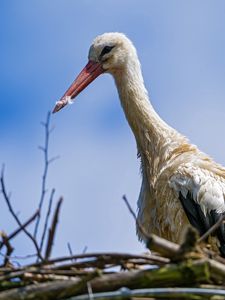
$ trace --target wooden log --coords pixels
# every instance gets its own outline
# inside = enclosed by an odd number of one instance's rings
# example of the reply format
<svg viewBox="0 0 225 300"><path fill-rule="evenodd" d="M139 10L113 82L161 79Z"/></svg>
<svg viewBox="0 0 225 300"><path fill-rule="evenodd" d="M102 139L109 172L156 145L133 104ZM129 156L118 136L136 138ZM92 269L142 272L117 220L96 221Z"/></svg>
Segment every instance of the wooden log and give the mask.
<svg viewBox="0 0 225 300"><path fill-rule="evenodd" d="M211 279L218 284L225 284L225 265L221 263L211 259L208 260L209 266L209 268Z"/></svg>
<svg viewBox="0 0 225 300"><path fill-rule="evenodd" d="M178 244L172 242L160 237L153 234L151 234L148 239L147 246L147 248L158 253L163 256L168 258L172 258L178 254L180 248Z"/></svg>
<svg viewBox="0 0 225 300"><path fill-rule="evenodd" d="M0 291L8 290L17 288L25 286L28 283L18 281L12 282L14 281L0 281Z"/></svg>
<svg viewBox="0 0 225 300"><path fill-rule="evenodd" d="M106 275L100 277L95 279L90 282L93 292L102 292L116 290L124 286L131 289L139 289L143 288L177 286L189 286L194 284L203 283L210 283L209 274L209 269L208 262L201 260L202 261L191 262L173 265L169 265L161 268L152 270L132 271L125 273L121 273Z"/></svg>

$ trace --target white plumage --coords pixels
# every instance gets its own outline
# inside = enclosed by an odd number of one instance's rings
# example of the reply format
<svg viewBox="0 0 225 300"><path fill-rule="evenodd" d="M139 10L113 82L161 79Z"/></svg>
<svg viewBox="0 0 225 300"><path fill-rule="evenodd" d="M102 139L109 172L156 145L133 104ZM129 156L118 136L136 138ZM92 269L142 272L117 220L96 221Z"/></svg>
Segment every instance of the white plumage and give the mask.
<svg viewBox="0 0 225 300"><path fill-rule="evenodd" d="M212 226L225 211L225 169L218 165L210 158L198 150L196 146L190 144L186 138L164 122L155 111L150 102L145 88L140 65L135 48L132 43L123 33L107 33L95 38L89 52L89 62L54 108L55 113L68 103L64 99L73 99L92 81L102 73L110 73L114 78L124 112L136 139L138 151L141 161L143 179L138 202L138 217L139 221L148 233L154 233L173 241L180 243L186 224L190 223L198 229L201 235ZM218 246L222 254L225 255L225 232L223 223L216 233L216 238L212 244ZM144 240L144 236L137 229L139 238Z"/></svg>

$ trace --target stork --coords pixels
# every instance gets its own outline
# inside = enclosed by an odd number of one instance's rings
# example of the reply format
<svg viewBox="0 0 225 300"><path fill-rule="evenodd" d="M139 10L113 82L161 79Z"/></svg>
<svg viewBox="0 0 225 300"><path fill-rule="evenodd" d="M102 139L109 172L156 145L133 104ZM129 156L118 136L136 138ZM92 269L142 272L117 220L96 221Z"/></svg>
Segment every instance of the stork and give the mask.
<svg viewBox="0 0 225 300"><path fill-rule="evenodd" d="M208 156L199 150L196 146L189 143L188 139L164 122L156 112L151 104L143 79L140 64L135 47L129 39L122 33L105 33L95 38L90 48L87 64L63 96L56 104L53 112L57 112L74 98L97 77L101 74L108 73L112 75L115 81L123 110L135 137L139 156L141 161L142 177L142 183L138 203L138 221L148 234L153 233L175 242L180 242L183 236L186 225L190 223L197 229L200 235L204 234L225 212L225 168L216 163ZM224 257L225 255L225 228L223 223L216 231L210 241ZM145 241L145 237L138 227L137 233L140 240Z"/></svg>

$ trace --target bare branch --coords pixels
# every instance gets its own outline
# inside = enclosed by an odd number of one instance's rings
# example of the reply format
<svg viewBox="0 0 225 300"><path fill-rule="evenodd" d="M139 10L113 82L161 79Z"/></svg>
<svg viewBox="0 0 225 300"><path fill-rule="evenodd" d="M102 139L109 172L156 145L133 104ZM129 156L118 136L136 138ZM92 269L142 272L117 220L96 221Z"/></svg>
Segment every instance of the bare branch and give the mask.
<svg viewBox="0 0 225 300"><path fill-rule="evenodd" d="M204 240L210 235L218 229L221 224L222 224L225 219L225 214L221 215L218 221L211 227L210 228L210 229L199 238L197 242L200 243Z"/></svg>
<svg viewBox="0 0 225 300"><path fill-rule="evenodd" d="M49 159L48 163L50 164L56 160L60 158L60 156L58 155L54 157L53 157L50 159Z"/></svg>
<svg viewBox="0 0 225 300"><path fill-rule="evenodd" d="M68 241L67 245L70 256L73 256L73 252L70 244Z"/></svg>
<svg viewBox="0 0 225 300"><path fill-rule="evenodd" d="M8 241L12 239L17 235L25 228L33 222L38 215L39 214L39 210L37 210L26 222L22 224L23 225L19 227L9 235L8 234L7 239ZM0 242L0 250L4 245L4 243L2 242Z"/></svg>
<svg viewBox="0 0 225 300"><path fill-rule="evenodd" d="M41 146L39 146L39 150L40 149L43 151L44 155L44 169L42 178L42 182L41 195L38 208L39 208L40 214L37 219L36 222L34 230L34 235L35 239L37 237L38 229L40 221L42 207L44 200L46 192L46 183L48 170L49 162L48 153L49 143L49 139L50 131L49 133L50 117L50 112L48 112L46 122L41 122L45 129L45 143L43 147Z"/></svg>
<svg viewBox="0 0 225 300"><path fill-rule="evenodd" d="M149 262L160 263L165 264L163 263L168 263L169 261L167 258L161 257L154 255L150 254L136 255L138 254L122 253L113 252L105 253L100 253L96 252L98 253L91 253L81 254L70 256L66 256L47 260L47 261L35 263L28 266L26 267L37 267L45 265L52 265L56 263L60 263L64 262L69 261L72 259L84 259L91 258L92 262L93 260L94 259L107 260L107 262L110 256L115 262L115 260L119 261L127 259L143 259Z"/></svg>
<svg viewBox="0 0 225 300"><path fill-rule="evenodd" d="M45 152L45 148L42 146L38 146L38 149L44 152Z"/></svg>
<svg viewBox="0 0 225 300"><path fill-rule="evenodd" d="M127 199L125 195L124 194L123 198L131 214L134 218L136 222L136 224L140 231L142 233L146 240L146 247L151 250L159 253L164 256L173 260L178 260L182 258L193 249L196 245L196 241L197 237L194 233L193 229L191 228L187 229L187 234L185 235L183 244L179 245L155 235L156 234L148 234L138 220ZM192 239L190 237L191 235Z"/></svg>
<svg viewBox="0 0 225 300"><path fill-rule="evenodd" d="M14 260L25 260L31 258L37 257L37 253L33 253L35 254L28 254L23 256L21 255L17 255L11 256L10 254L10 258ZM0 256L5 257L6 257L6 255L0 252ZM1 269L2 271L2 268Z"/></svg>
<svg viewBox="0 0 225 300"><path fill-rule="evenodd" d="M138 228L143 235L146 239L147 240L151 239L150 235L148 234L138 220L135 213L134 212L126 196L127 195L123 195L122 199L124 200L125 204L126 204L129 211L133 217L135 221Z"/></svg>
<svg viewBox="0 0 225 300"><path fill-rule="evenodd" d="M43 259L42 258L36 239L30 234L32 233L28 232L21 222L18 217L14 211L12 206L10 200L8 193L7 193L4 181L4 166L3 166L0 179L1 186L1 190L7 205L10 212L13 217L19 226L30 239L33 243L37 252L38 257L41 259Z"/></svg>
<svg viewBox="0 0 225 300"><path fill-rule="evenodd" d="M49 232L47 244L45 255L45 261L46 259L47 261L51 254L52 248L54 241L56 229L59 217L60 209L63 199L62 197L61 197L58 202L55 210L52 222L51 229L50 227Z"/></svg>
<svg viewBox="0 0 225 300"><path fill-rule="evenodd" d="M43 246L47 230L48 222L51 211L53 199L55 191L55 189L52 189L49 201L48 210L46 215L44 227L41 240L40 247L40 251L42 251Z"/></svg>
<svg viewBox="0 0 225 300"><path fill-rule="evenodd" d="M10 265L10 256L12 253L14 249L11 245L9 241L9 239L5 233L3 231L1 234L2 240L4 244L6 247L6 254L4 256L4 261L3 266L5 266L5 267L9 265Z"/></svg>
<svg viewBox="0 0 225 300"><path fill-rule="evenodd" d="M82 254L85 254L87 251L88 247L86 245L83 249Z"/></svg>

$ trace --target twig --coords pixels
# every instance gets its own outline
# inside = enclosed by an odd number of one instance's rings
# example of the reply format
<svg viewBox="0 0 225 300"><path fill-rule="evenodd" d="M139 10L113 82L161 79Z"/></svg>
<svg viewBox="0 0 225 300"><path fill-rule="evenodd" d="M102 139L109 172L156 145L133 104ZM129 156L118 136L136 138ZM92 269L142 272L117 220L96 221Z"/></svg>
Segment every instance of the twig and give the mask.
<svg viewBox="0 0 225 300"><path fill-rule="evenodd" d="M138 220L135 213L134 212L126 196L127 195L123 195L122 199L124 200L125 204L126 204L129 211L133 217L135 221L138 228L143 235L146 239L147 241L151 238L149 234L146 232L144 228Z"/></svg>
<svg viewBox="0 0 225 300"><path fill-rule="evenodd" d="M128 260L121 257L120 259L113 257L98 257L100 258L86 260L84 261L76 261L72 263L60 265L58 266L53 266L52 268L56 270L70 270L71 268L80 269L99 269L104 270L112 268L116 269L115 268L116 266L121 267L134 265L134 261L132 260ZM142 261L136 260L135 263L137 265L150 265L150 261L148 260ZM163 264L162 263L157 262L159 266ZM155 262L151 262L151 263L155 265ZM167 258L167 262L169 261ZM164 261L163 265L165 265Z"/></svg>
<svg viewBox="0 0 225 300"><path fill-rule="evenodd" d="M48 112L45 124L44 122L40 123L44 126L45 130L45 140L44 147L40 146L39 149L43 151L44 155L44 169L42 179L41 195L38 208L39 208L40 214L36 221L35 227L34 230L34 235L35 239L37 237L38 229L40 221L41 213L42 208L45 197L46 191L46 184L48 169L50 162L54 161L48 157L49 142L49 138L51 131L49 127L50 125L50 118L51 114L52 113Z"/></svg>
<svg viewBox="0 0 225 300"><path fill-rule="evenodd" d="M16 288L1 292L0 295L0 300L7 299L7 300L42 299L64 299L80 293L80 291L85 290L87 282L98 276L99 276L99 272L93 272L81 279L77 278L65 280L56 280L56 281L37 284L32 284L27 286L20 289Z"/></svg>
<svg viewBox="0 0 225 300"><path fill-rule="evenodd" d="M26 271L22 277L23 280L31 282L30 281L37 283L49 281L64 280L69 280L77 278L74 276L59 275L51 274L38 274L40 273L35 274L31 272L28 271L27 273Z"/></svg>
<svg viewBox="0 0 225 300"><path fill-rule="evenodd" d="M48 210L46 215L44 227L41 240L40 247L40 251L42 251L43 246L45 238L46 232L47 232L48 222L51 211L52 204L55 191L55 189L52 189L49 201Z"/></svg>
<svg viewBox="0 0 225 300"><path fill-rule="evenodd" d="M202 249L203 253L208 257L210 258L214 258L212 259L214 260L221 263L225 265L225 258L221 257L218 253L211 250L205 247L203 248Z"/></svg>
<svg viewBox="0 0 225 300"><path fill-rule="evenodd" d="M222 224L225 219L225 214L221 215L218 221L205 233L198 239L197 243L201 243L204 240L211 234L216 231L217 228Z"/></svg>
<svg viewBox="0 0 225 300"><path fill-rule="evenodd" d="M72 248L69 242L68 241L67 246L68 250L71 257L73 257L74 254L73 253ZM72 258L71 261L73 261L73 262L77 260Z"/></svg>
<svg viewBox="0 0 225 300"><path fill-rule="evenodd" d="M85 254L87 251L88 247L86 246L85 246L82 252L82 254Z"/></svg>
<svg viewBox="0 0 225 300"><path fill-rule="evenodd" d="M39 212L39 210L37 210L26 222L22 224L23 225L19 227L9 235L8 234L7 239L8 241L12 239L18 234L25 228L34 221L37 216L38 216ZM1 250L4 245L4 243L2 242L0 242L0 248Z"/></svg>
<svg viewBox="0 0 225 300"><path fill-rule="evenodd" d="M28 232L21 222L18 217L14 211L10 202L10 199L6 191L6 189L4 181L4 166L3 166L1 174L0 183L1 181L1 190L7 205L9 210L11 214L14 218L17 223L24 232L30 239L33 243L37 252L38 257L42 260L43 259L39 249L39 247L36 240L31 234L32 233Z"/></svg>
<svg viewBox="0 0 225 300"><path fill-rule="evenodd" d="M68 241L67 246L70 256L73 256L73 252L70 244Z"/></svg>
<svg viewBox="0 0 225 300"><path fill-rule="evenodd" d="M3 242L6 247L6 253L4 257L4 261L3 266L5 267L9 265L10 263L10 257L14 249L11 245L9 241L9 239L5 233L3 231L1 234Z"/></svg>
<svg viewBox="0 0 225 300"><path fill-rule="evenodd" d="M35 264L28 265L25 267L38 267L44 265L52 265L56 263L60 263L64 262L69 261L72 259L76 259L74 260L81 259L92 258L92 260L95 258L105 259L106 260L110 257L117 259L119 261L127 259L146 259L146 261L165 264L169 262L170 261L166 258L150 254L146 255L139 255L127 253L119 253L115 252L105 253L100 253L96 252L98 253L88 253L70 256L66 256L47 260L47 261L35 263Z"/></svg>
<svg viewBox="0 0 225 300"><path fill-rule="evenodd" d="M193 249L196 244L196 237L194 234L192 229L189 229L186 234L185 239L182 245L180 246L177 244L160 237L153 234L148 234L138 220L127 199L125 195L124 194L123 198L131 214L135 220L138 227L140 231L146 239L146 247L151 250L155 251L161 254L161 255L171 259L172 260L177 260L182 258ZM189 237L191 236L192 238Z"/></svg>
<svg viewBox="0 0 225 300"><path fill-rule="evenodd" d="M19 255L11 256L9 257L14 260L14 259L17 260L25 260L30 258L37 257L37 253L33 254L28 254L23 256ZM6 255L0 252L0 256L5 257Z"/></svg>
<svg viewBox="0 0 225 300"><path fill-rule="evenodd" d="M49 232L47 244L45 255L45 260L48 260L49 256L50 258L52 248L54 241L55 234L58 221L60 209L63 199L62 197L61 197L58 202L55 210L52 222L51 229L50 227Z"/></svg>

